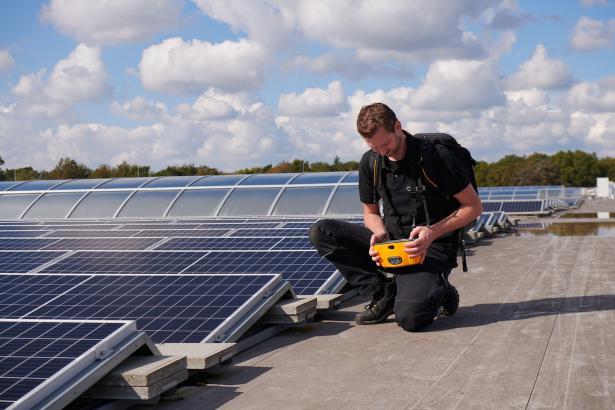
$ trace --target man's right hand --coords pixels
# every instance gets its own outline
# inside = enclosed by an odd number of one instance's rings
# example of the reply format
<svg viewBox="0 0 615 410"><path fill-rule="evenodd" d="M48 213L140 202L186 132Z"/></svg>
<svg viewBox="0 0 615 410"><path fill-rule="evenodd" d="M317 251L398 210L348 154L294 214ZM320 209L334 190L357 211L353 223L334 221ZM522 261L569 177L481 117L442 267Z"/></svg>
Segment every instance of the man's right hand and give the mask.
<svg viewBox="0 0 615 410"><path fill-rule="evenodd" d="M387 240L388 236L386 232L381 232L383 233L374 234L371 236L370 243L369 254L372 259L376 264L377 266L381 266L381 261L380 257L378 253L374 248L373 246L376 242L377 243L383 242Z"/></svg>

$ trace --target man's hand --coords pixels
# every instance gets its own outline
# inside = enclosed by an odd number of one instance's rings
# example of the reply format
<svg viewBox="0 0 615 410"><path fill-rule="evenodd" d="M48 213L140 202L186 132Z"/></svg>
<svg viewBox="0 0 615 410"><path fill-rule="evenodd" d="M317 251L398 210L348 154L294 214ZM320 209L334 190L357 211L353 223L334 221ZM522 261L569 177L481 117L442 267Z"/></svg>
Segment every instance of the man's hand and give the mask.
<svg viewBox="0 0 615 410"><path fill-rule="evenodd" d="M404 246L404 251L411 257L415 257L420 256L422 264L424 260L429 247L436 238L431 228L423 226L417 226L412 230L410 234L410 238L417 238L408 242Z"/></svg>
<svg viewBox="0 0 615 410"><path fill-rule="evenodd" d="M381 266L381 261L380 257L378 253L373 247L374 243L379 243L387 240L388 236L386 232L381 232L383 233L374 234L371 236L370 243L369 254L372 259L376 264L377 266Z"/></svg>

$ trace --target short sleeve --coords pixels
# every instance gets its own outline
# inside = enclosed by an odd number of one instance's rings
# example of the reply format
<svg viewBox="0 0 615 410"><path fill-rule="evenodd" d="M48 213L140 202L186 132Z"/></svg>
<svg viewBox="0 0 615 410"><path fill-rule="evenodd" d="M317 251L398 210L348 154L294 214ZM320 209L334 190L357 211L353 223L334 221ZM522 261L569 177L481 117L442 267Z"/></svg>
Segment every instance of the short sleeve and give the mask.
<svg viewBox="0 0 615 410"><path fill-rule="evenodd" d="M380 197L373 183L374 179L373 178L374 163L375 157L370 149L362 156L359 167L359 194L361 203L372 204L378 203Z"/></svg>
<svg viewBox="0 0 615 410"><path fill-rule="evenodd" d="M457 194L467 187L471 180L468 174L469 170L461 161L458 154L452 149L442 144L435 144L436 148L434 158L434 169L437 175L438 184L443 191L448 195L453 196Z"/></svg>

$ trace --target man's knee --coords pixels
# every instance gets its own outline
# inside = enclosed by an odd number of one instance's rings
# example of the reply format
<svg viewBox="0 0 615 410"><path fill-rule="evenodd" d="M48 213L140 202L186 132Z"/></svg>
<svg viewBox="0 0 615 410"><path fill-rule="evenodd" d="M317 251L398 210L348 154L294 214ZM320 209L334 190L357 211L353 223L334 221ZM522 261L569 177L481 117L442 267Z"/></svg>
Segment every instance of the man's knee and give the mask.
<svg viewBox="0 0 615 410"><path fill-rule="evenodd" d="M326 254L332 252L336 245L336 241L333 228L336 221L329 219L323 219L314 223L309 230L309 239L313 246L322 254Z"/></svg>
<svg viewBox="0 0 615 410"><path fill-rule="evenodd" d="M398 325L408 332L416 332L424 329L432 323L437 313L438 306L430 300L426 300L418 302L412 301L397 300L395 304L395 318Z"/></svg>

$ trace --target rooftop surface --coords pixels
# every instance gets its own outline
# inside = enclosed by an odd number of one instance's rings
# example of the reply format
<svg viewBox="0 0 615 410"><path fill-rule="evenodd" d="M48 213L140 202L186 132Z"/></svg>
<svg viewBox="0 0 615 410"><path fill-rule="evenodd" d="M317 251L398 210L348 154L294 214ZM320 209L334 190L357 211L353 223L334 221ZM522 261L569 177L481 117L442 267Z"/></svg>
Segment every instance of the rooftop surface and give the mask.
<svg viewBox="0 0 615 410"><path fill-rule="evenodd" d="M397 327L392 315L384 325L356 326L352 319L367 301L357 298L349 300L339 309L302 328L288 330L235 357L232 365L219 367L191 378L188 383L156 405L137 408L176 409L219 408L234 409L296 408L301 409L332 408L432 409L505 408L606 409L615 408L615 278L615 236L516 236L511 234L483 240L469 251L469 272L454 271L450 278L461 294L461 307L455 316L440 318L424 332L408 333ZM581 210L615 211L615 201L587 201Z"/></svg>

